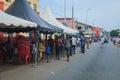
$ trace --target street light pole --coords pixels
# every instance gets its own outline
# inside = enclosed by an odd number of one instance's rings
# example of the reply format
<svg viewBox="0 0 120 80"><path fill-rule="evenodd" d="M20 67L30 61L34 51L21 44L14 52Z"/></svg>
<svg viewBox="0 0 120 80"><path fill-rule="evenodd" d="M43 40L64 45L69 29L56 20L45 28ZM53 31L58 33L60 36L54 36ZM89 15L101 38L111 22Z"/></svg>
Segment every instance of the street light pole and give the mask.
<svg viewBox="0 0 120 80"><path fill-rule="evenodd" d="M73 24L74 16L74 1L72 0L72 29L74 25L73 26L74 22Z"/></svg>
<svg viewBox="0 0 120 80"><path fill-rule="evenodd" d="M88 9L86 9L86 20L85 31L88 32L87 19L88 21L88 11L91 10L90 8Z"/></svg>
<svg viewBox="0 0 120 80"><path fill-rule="evenodd" d="M66 23L66 0L63 1L65 1L64 4L64 23Z"/></svg>

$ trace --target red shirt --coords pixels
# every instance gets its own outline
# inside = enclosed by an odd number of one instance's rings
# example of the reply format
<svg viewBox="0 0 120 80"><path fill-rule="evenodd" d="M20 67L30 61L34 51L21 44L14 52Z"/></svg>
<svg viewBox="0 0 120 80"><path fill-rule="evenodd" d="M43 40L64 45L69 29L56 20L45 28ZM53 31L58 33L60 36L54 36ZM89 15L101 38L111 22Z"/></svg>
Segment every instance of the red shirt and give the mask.
<svg viewBox="0 0 120 80"><path fill-rule="evenodd" d="M56 39L54 42L58 44L62 44L62 40L60 39Z"/></svg>

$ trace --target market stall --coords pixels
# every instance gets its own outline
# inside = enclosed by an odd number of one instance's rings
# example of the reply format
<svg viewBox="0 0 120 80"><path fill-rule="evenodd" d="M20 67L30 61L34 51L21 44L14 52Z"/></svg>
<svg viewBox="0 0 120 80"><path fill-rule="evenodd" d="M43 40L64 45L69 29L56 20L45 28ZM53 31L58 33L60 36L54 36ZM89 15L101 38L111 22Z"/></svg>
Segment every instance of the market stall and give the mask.
<svg viewBox="0 0 120 80"><path fill-rule="evenodd" d="M56 20L56 19L49 8L48 6L48 4L42 13L41 13L40 17L49 23L62 29L63 29L63 32L69 34L73 34L78 33L78 31L65 26Z"/></svg>
<svg viewBox="0 0 120 80"><path fill-rule="evenodd" d="M30 6L27 0L15 0L13 3L5 12L14 16L19 17L26 20L37 23L37 29L41 32L49 32L50 33L58 31L56 30L57 28L51 25L39 17L38 16L35 12Z"/></svg>
<svg viewBox="0 0 120 80"><path fill-rule="evenodd" d="M22 37L22 39L19 35L15 41L16 43L11 45L11 41L7 40L7 41L8 42L4 41L1 43L0 41L0 63L1 65L4 61L5 63L8 58L10 61L11 57L15 54L15 48L17 48L17 52L19 60L20 61L22 61L24 57L25 58L30 58L30 44L26 38ZM33 31L35 32L37 28L37 24L32 22L21 19L8 14L2 11L0 11L0 32L5 32L9 34L16 32L24 32ZM24 51L24 55L22 55L21 51L23 51L23 49L20 48L24 48L25 51ZM4 39L4 38L5 37L1 38ZM26 62L27 64L27 59ZM9 36L8 37L9 39Z"/></svg>

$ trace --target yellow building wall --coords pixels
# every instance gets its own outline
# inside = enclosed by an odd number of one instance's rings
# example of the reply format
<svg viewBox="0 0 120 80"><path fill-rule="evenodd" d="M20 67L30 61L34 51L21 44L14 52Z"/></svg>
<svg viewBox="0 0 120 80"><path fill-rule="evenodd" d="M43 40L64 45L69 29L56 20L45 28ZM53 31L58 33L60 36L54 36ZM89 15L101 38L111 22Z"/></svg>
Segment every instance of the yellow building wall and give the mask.
<svg viewBox="0 0 120 80"><path fill-rule="evenodd" d="M27 1L31 3L30 4L33 10L34 5L35 3L37 7L36 11L37 10L36 12L39 12L38 7L39 2L38 4L39 0L29 0ZM11 2L6 2L6 0L0 0L0 2L4 2L4 10L5 10L16 0L11 0ZM20 35L24 35L26 37L30 35L27 33L20 33ZM5 37L9 35L5 34L3 36ZM22 4L21 3L21 5L22 5ZM15 34L14 35L15 37Z"/></svg>
<svg viewBox="0 0 120 80"><path fill-rule="evenodd" d="M37 13L39 10L38 9L39 5L38 7L39 0L28 0L31 4L32 9L35 3L37 6Z"/></svg>
<svg viewBox="0 0 120 80"><path fill-rule="evenodd" d="M30 4L32 8L32 10L35 3L37 7L36 11L37 10L36 12L40 11L38 10L38 6L39 0L28 0L28 2L32 3ZM6 0L0 0L2 2L4 2L4 10L6 10L14 1L15 0L11 0L11 2L6 2Z"/></svg>

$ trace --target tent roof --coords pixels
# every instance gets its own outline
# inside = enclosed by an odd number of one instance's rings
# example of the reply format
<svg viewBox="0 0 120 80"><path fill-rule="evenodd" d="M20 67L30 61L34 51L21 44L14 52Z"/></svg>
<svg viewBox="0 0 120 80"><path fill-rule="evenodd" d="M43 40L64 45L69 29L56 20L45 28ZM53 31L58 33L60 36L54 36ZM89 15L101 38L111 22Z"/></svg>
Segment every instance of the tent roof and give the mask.
<svg viewBox="0 0 120 80"><path fill-rule="evenodd" d="M53 25L63 29L64 31L64 33L72 34L73 33L78 33L78 31L72 29L65 26L56 20L56 19L49 8L48 5L47 5L45 9L41 14L40 17L49 23Z"/></svg>
<svg viewBox="0 0 120 80"><path fill-rule="evenodd" d="M50 25L42 19L37 16L37 15L32 9L29 4L26 0L15 0L13 3L5 12L9 14L14 15L14 16L19 17L23 19L37 23L38 27L39 30L42 31L54 31L54 28L52 27L50 27Z"/></svg>
<svg viewBox="0 0 120 80"><path fill-rule="evenodd" d="M13 25L13 29L15 26L15 28L19 26L26 27L37 27L37 24L33 22L28 21L14 16L8 14L0 10L0 24L3 25L5 25L5 27L9 26L8 27L11 25ZM1 29L1 26L0 27ZM4 28L4 27L3 26L3 28Z"/></svg>
<svg viewBox="0 0 120 80"><path fill-rule="evenodd" d="M20 28L25 30L25 28L30 28L31 28L31 31L33 27L33 29L37 28L37 24L29 21L27 21L23 19L18 18L14 16L8 14L0 10L0 31L8 32L12 32L11 29L17 29L15 28L19 29L17 28L21 29ZM9 30L6 29L9 28ZM30 30L30 29L29 29L29 30Z"/></svg>

